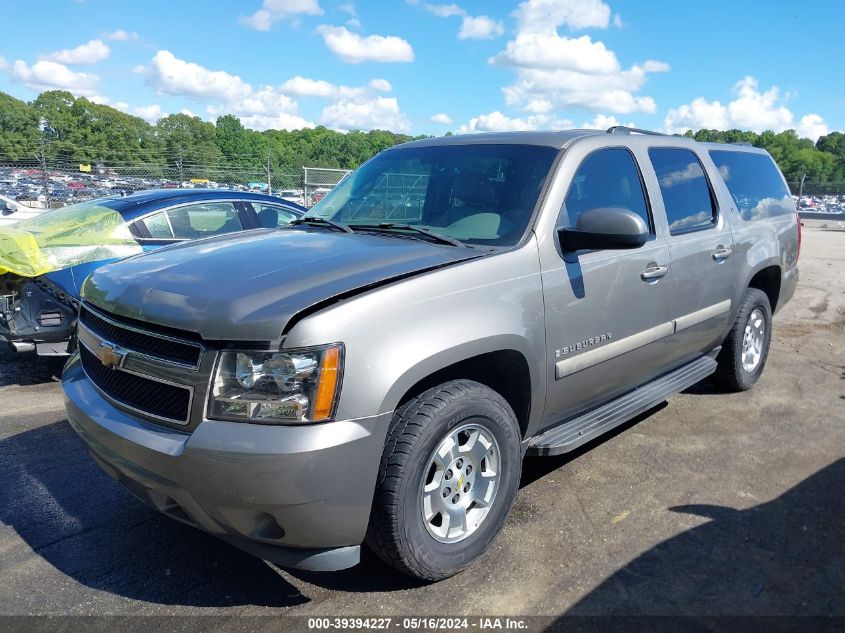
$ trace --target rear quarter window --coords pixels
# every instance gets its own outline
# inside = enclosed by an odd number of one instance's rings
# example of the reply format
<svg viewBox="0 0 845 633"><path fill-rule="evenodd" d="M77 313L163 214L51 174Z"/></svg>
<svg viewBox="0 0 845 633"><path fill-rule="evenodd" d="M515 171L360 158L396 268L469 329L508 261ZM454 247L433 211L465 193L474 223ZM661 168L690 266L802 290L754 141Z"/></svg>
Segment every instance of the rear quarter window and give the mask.
<svg viewBox="0 0 845 633"><path fill-rule="evenodd" d="M742 218L747 221L751 221L795 213L794 201L780 173L771 157L765 154L724 150L710 150L709 154L726 185Z"/></svg>

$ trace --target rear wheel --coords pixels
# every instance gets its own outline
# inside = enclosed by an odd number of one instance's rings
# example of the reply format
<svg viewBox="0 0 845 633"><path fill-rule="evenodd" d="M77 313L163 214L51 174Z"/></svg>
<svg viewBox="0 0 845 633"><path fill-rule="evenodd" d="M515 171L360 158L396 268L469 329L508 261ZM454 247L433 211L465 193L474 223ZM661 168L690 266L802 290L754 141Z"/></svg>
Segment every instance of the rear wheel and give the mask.
<svg viewBox="0 0 845 633"><path fill-rule="evenodd" d="M763 371L767 358L771 340L772 326L772 313L767 295L759 289L749 288L746 292L732 328L725 341L718 357L718 368L714 376L714 381L724 388L734 391L745 391L756 383Z"/></svg>
<svg viewBox="0 0 845 633"><path fill-rule="evenodd" d="M412 576L427 580L439 580L459 572L485 551L499 533L516 496L521 468L520 435L518 423L512 409L498 393L476 382L459 380L442 384L411 400L397 411L392 421L382 458L367 538L368 545L387 563Z"/></svg>

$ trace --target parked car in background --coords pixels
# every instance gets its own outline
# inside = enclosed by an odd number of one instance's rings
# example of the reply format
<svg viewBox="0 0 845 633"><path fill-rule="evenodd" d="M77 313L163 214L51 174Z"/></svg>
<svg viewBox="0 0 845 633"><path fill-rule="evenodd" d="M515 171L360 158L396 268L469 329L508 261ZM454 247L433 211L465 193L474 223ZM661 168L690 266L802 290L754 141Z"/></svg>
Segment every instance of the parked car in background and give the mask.
<svg viewBox="0 0 845 633"><path fill-rule="evenodd" d="M29 206L23 202L11 199L8 196L0 195L0 227L9 226L17 223L23 220L35 217L47 210L42 207L35 207Z"/></svg>
<svg viewBox="0 0 845 633"><path fill-rule="evenodd" d="M50 211L0 230L0 335L15 352L36 351L39 355L54 356L67 355L79 305L79 292L85 278L98 267L120 258L194 239L257 228L278 228L301 216L306 209L293 203L265 195L221 190L174 189L145 191L123 196L105 197Z"/></svg>
<svg viewBox="0 0 845 633"><path fill-rule="evenodd" d="M78 352L67 363L62 379L68 418L102 468L152 507L270 561L310 569L340 569L357 563L362 542L403 573L430 581L454 575L487 550L502 528L516 497L524 455L555 455L571 451L711 375L727 390L742 391L754 385L764 370L772 334L772 315L792 297L798 280L800 225L788 187L772 158L761 149L613 128L605 132L583 130L468 135L425 139L385 150L346 178L290 229L218 237L123 261L96 270L84 284ZM413 203L395 193L395 177L415 182Z"/></svg>

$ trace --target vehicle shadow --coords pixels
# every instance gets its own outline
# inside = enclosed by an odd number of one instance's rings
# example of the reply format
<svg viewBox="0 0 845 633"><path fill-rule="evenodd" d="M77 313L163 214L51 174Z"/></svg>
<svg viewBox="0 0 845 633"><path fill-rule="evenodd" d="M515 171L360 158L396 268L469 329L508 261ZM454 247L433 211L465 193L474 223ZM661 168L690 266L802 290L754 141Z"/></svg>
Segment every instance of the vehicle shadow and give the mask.
<svg viewBox="0 0 845 633"><path fill-rule="evenodd" d="M548 630L567 630L567 616L733 615L845 616L845 550L841 528L845 520L845 459L838 459L771 501L743 510L705 504L670 507L668 511L706 517L708 521L659 544L628 563L573 606Z"/></svg>
<svg viewBox="0 0 845 633"><path fill-rule="evenodd" d="M130 599L159 604L204 607L251 606L268 607L289 607L309 601L271 566L204 533L163 516L139 502L95 465L84 445L65 421L49 424L0 440L0 521L11 529L0 535L0 568L6 568L35 554L66 575L83 585ZM51 591L51 578L43 579L47 586L24 588L20 591ZM15 532L30 548L16 542Z"/></svg>
<svg viewBox="0 0 845 633"><path fill-rule="evenodd" d="M33 353L14 353L7 349L5 343L0 342L0 387L15 385L31 385L57 381L61 375L62 369L66 359L62 357L40 357Z"/></svg>

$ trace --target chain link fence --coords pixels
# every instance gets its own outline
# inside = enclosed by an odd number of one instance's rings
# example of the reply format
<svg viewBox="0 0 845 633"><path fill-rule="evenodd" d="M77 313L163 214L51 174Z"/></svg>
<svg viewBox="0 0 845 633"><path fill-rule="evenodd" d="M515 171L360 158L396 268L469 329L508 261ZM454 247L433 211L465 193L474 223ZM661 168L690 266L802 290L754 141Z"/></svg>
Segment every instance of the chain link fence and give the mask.
<svg viewBox="0 0 845 633"><path fill-rule="evenodd" d="M127 194L137 191L162 188L214 188L269 193L309 207L317 202L350 172L350 170L313 167L305 167L295 172L280 172L267 165L259 167L230 164L200 164L178 159L166 162L135 163L131 165L101 162L82 163L60 159L18 158L12 160L0 154L0 196L27 206L44 207L58 207L102 196Z"/></svg>
<svg viewBox="0 0 845 633"><path fill-rule="evenodd" d="M303 167L302 181L304 201L303 204L308 207L312 206L321 200L329 191L346 177L352 170L313 167Z"/></svg>

